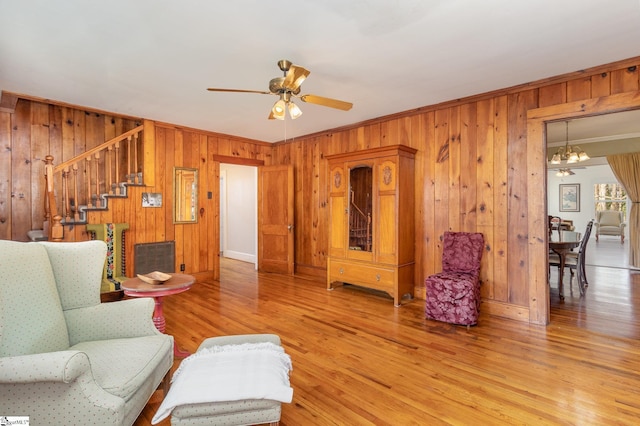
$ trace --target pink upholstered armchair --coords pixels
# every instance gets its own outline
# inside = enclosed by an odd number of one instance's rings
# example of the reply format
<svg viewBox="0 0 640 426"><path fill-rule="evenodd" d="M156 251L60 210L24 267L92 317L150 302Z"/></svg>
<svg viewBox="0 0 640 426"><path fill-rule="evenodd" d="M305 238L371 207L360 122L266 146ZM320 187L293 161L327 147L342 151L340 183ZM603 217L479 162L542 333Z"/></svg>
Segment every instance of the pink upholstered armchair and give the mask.
<svg viewBox="0 0 640 426"><path fill-rule="evenodd" d="M426 280L426 305L425 312L427 318L450 323L469 326L477 324L480 300L480 284L479 277L480 263L484 247L484 241L482 233L454 232L445 232L443 241L442 272L429 276Z"/></svg>

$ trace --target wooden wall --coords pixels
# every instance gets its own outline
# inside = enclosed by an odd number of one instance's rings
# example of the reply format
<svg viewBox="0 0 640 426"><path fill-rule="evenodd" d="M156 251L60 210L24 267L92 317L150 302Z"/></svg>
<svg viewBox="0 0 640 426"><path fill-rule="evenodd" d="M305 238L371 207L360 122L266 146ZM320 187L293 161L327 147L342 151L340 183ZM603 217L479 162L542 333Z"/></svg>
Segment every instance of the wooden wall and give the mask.
<svg viewBox="0 0 640 426"><path fill-rule="evenodd" d="M532 244L546 247L546 240L537 237L532 243L531 223L544 224L546 208L546 177L543 139L539 147L534 147L535 156L528 153L528 113L555 105L570 105L579 111L583 101L590 100L595 106L611 95L639 91L638 57L628 60L471 98L384 117L349 128L323 132L276 145L273 152L273 163L294 164L296 172L296 262L298 271L323 271L326 267L328 214L327 209L328 173L326 155L401 143L417 149L416 160L416 294L424 299L424 278L440 270L443 233L448 230L482 232L487 243L481 269L483 309L493 314L543 324L549 319L541 295L529 287L534 274L544 274L545 255L537 261L531 257L539 255L530 250ZM626 106L617 104L618 111ZM539 218L529 217L534 212Z"/></svg>
<svg viewBox="0 0 640 426"><path fill-rule="evenodd" d="M218 272L219 222L219 202L218 197L219 159L262 165L269 158L270 144L143 120L117 117L102 113L34 100L19 99L13 113L0 111L0 232L0 239L27 241L27 231L42 228L44 213L43 195L44 187L44 156L53 154L55 165L141 124L145 124L145 142L154 144L146 153L154 158L145 158L145 163L153 165L152 175L147 174L144 178L147 187L128 187L128 197L124 199L109 198L109 210L88 213L88 223L127 222L131 228L126 232L127 276L133 276L133 244L140 243L176 240L176 271L181 263L185 263L185 272L216 277ZM173 170L176 166L197 168L199 172L199 215L197 224L174 224L172 218ZM85 226L66 226L64 241L80 241L90 239ZM142 208L142 192L160 192L164 198L162 208Z"/></svg>
<svg viewBox="0 0 640 426"><path fill-rule="evenodd" d="M474 97L396 114L352 126L298 138L295 142L270 144L158 123L145 126L146 138L154 143L155 172L152 187L133 189L128 200L115 200L109 212L91 214L90 223L111 222L129 222L128 243L176 240L177 263L186 263L186 272L216 276L218 272L218 179L220 159L245 160L252 164L293 164L295 169L296 269L298 273L325 275L328 240L328 186L327 155L395 144L404 144L416 149L416 295L424 297L424 277L440 270L441 236L447 230L478 231L485 235L486 249L481 268L483 309L493 314L544 324L545 319L528 311L535 303L531 295L532 273L540 274L540 266L531 270L532 254L531 227L544 222L546 174L544 170L544 140L539 148L528 146L528 116L534 110L564 105L579 109L581 100L596 104L610 95L637 92L639 88L638 57L623 61ZM20 99L13 114L0 111L0 239L25 240L27 231L40 225L41 167L32 165L49 153L64 158L68 145L80 150L83 144L103 142L120 129L127 130L135 124L135 120L123 119ZM172 220L172 169L175 165L199 168L199 222L195 225L173 225ZM142 191L163 193L163 208L141 208ZM68 120L74 124L73 139L64 136ZM547 244L543 239L532 244Z"/></svg>
<svg viewBox="0 0 640 426"><path fill-rule="evenodd" d="M0 111L0 238L26 242L28 230L41 229L44 216L44 160L46 155L53 154L56 165L142 124L140 119L122 117L55 104L23 99L19 99L15 105L14 113ZM80 229L72 229L67 239L83 239L84 227Z"/></svg>

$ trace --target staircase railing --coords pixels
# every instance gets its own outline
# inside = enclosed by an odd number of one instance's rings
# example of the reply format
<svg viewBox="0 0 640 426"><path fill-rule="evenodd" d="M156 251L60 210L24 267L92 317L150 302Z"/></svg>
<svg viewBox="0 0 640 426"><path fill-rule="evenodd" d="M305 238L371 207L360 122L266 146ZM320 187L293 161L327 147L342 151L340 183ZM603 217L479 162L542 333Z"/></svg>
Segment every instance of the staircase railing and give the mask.
<svg viewBox="0 0 640 426"><path fill-rule="evenodd" d="M354 198L352 194L350 204L351 208L349 212L349 243L350 249L358 249L366 251L371 251L371 247L372 243L371 238L371 214L369 213L365 214L353 201Z"/></svg>
<svg viewBox="0 0 640 426"><path fill-rule="evenodd" d="M73 158L53 166L54 157L48 154L45 159L45 178L46 186L44 231L50 241L61 241L63 237L63 228L64 224L85 223L87 210L106 210L109 197L125 197L127 185L143 185L141 165L142 141L141 134L145 126L141 125L133 129L107 141ZM55 188L60 188L61 212L57 208Z"/></svg>

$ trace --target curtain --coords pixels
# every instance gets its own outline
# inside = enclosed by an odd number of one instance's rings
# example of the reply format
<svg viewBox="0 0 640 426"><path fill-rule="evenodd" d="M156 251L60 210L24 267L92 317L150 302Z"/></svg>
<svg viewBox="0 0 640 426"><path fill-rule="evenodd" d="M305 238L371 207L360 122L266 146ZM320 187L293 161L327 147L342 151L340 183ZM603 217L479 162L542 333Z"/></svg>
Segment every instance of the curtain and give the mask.
<svg viewBox="0 0 640 426"><path fill-rule="evenodd" d="M632 203L631 209L628 220L629 230L629 265L636 267L640 267L640 237L638 234L640 231L640 152L635 153L611 155L606 157L609 164L615 176L619 182L624 188Z"/></svg>

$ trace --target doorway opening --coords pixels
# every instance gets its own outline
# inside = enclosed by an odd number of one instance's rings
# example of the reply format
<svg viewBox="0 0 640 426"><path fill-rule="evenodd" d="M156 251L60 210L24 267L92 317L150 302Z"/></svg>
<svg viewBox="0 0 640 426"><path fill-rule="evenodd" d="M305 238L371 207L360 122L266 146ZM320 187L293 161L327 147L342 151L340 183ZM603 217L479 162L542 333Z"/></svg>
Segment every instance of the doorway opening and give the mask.
<svg viewBox="0 0 640 426"><path fill-rule="evenodd" d="M253 264L256 270L258 265L257 246L258 233L257 218L257 167L233 164L220 163L220 253L221 257L239 260Z"/></svg>

